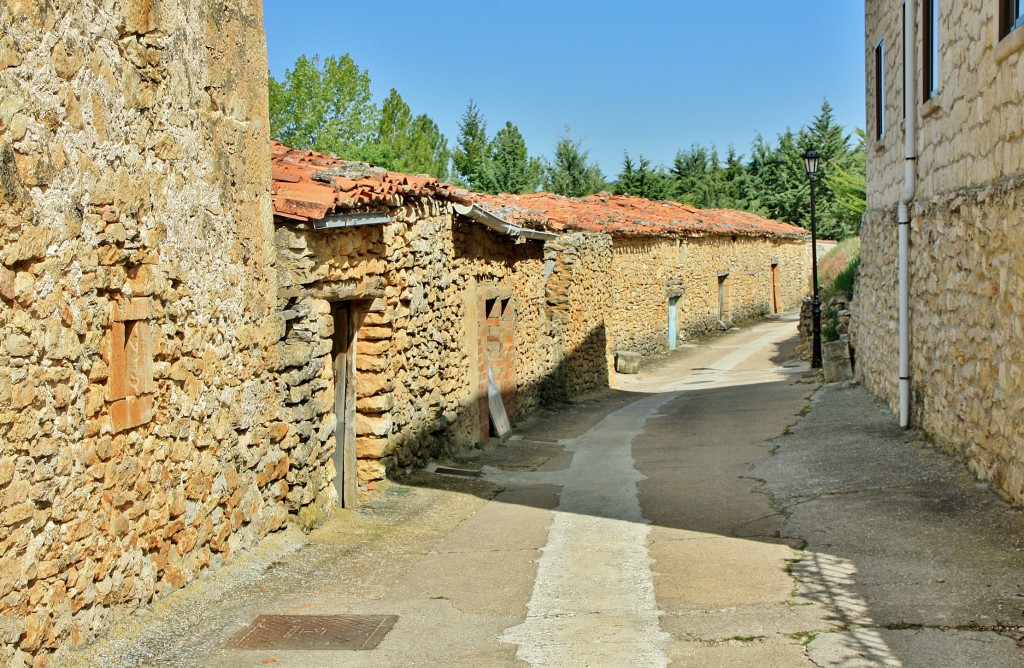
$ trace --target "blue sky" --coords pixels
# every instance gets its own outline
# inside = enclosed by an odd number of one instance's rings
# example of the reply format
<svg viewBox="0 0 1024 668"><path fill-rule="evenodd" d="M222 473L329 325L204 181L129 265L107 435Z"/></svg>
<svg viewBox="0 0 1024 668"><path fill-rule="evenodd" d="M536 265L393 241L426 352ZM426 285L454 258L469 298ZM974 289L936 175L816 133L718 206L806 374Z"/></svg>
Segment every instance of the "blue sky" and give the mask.
<svg viewBox="0 0 1024 668"><path fill-rule="evenodd" d="M723 1L719 0L550 1L520 0L350 2L346 0L264 0L270 73L280 79L300 54L349 55L370 74L372 91L379 103L395 87L415 113L432 116L453 146L468 99L473 98L486 118L490 135L509 121L518 125L532 154L548 156L567 126L609 178L618 173L624 151L669 166L677 150L697 143L717 145L722 155L730 143L746 155L757 132L768 138L811 121L826 97L834 108L837 120L849 130L864 126L863 3L846 0Z"/></svg>

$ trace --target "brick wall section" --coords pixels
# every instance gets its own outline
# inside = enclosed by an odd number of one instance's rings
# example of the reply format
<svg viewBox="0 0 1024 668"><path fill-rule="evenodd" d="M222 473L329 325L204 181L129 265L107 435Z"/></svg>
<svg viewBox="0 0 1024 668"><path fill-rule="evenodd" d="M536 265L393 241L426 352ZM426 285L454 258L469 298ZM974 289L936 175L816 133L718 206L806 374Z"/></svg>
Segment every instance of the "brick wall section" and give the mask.
<svg viewBox="0 0 1024 668"><path fill-rule="evenodd" d="M0 3L0 394L0 666L42 665L60 644L88 642L116 612L128 612L191 581L201 570L221 563L286 521L279 498L288 460L272 441L278 429L273 366L273 283L266 111L266 61L260 2L179 0L121 3L78 1Z"/></svg>
<svg viewBox="0 0 1024 668"><path fill-rule="evenodd" d="M1024 502L1024 438L1019 397L1024 385L1024 361L1013 343L1024 328L1024 314L1020 305L1024 275L1016 259L1023 253L1024 198L1024 35L997 42L996 2L940 3L940 92L919 108L919 177L910 233L912 419L914 423L962 454L973 471L1019 505ZM896 206L903 187L902 80L900 49L890 47L886 67L888 123L884 142L868 143L868 210L862 229L862 258L850 335L857 354L857 373L866 385L896 408L898 386ZM872 0L866 4L869 121L873 122L874 46L883 37L890 46L900 41L901 3L895 0Z"/></svg>

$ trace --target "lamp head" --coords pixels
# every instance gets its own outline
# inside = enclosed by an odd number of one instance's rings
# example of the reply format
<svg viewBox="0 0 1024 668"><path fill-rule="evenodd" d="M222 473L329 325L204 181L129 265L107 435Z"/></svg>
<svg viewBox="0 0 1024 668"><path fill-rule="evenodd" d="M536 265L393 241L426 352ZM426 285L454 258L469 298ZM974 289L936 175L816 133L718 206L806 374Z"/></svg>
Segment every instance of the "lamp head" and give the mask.
<svg viewBox="0 0 1024 668"><path fill-rule="evenodd" d="M814 178L818 174L821 158L820 154L812 148L809 149L801 156L805 164L805 169L807 174L810 178Z"/></svg>

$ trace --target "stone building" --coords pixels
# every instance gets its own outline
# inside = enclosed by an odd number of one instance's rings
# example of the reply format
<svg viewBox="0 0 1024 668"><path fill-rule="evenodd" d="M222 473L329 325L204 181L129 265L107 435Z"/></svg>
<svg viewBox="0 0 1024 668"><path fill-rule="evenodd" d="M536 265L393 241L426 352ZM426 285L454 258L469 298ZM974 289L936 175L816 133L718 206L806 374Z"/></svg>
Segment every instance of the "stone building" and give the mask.
<svg viewBox="0 0 1024 668"><path fill-rule="evenodd" d="M279 446L282 430L275 374L277 329L268 149L266 52L258 0L211 4L202 0L117 3L90 0L35 2L0 2L0 368L0 666L42 665L59 644L88 642L117 611L133 609L179 587L285 523L288 459Z"/></svg>
<svg viewBox="0 0 1024 668"><path fill-rule="evenodd" d="M1009 0L905 3L898 0L869 0L866 5L868 208L862 229L862 257L852 329L859 378L901 413L901 422L914 425L960 452L974 472L1016 503L1024 503L1024 355L1016 342L1024 329L1024 128L1024 24L1019 3ZM904 229L906 280L899 281L900 227ZM907 306L901 327L899 302ZM905 368L900 368L901 334Z"/></svg>
<svg viewBox="0 0 1024 668"><path fill-rule="evenodd" d="M767 312L771 309L770 258L778 258L780 308L789 308L790 232L729 219L740 214L701 212L705 226L660 237L643 231L608 234L554 218L538 223L503 216L477 197L427 178L394 174L268 143L266 53L259 0L207 3L199 0L0 2L0 474L0 666L44 665L57 647L89 642L113 620L191 582L292 520L311 527L333 506L388 473L400 474L448 450L475 442L547 401L608 385L611 353L625 345L641 351L667 346L671 292L689 309L678 322L716 323L722 271L730 271L723 318ZM635 309L619 293L636 291Z"/></svg>
<svg viewBox="0 0 1024 668"><path fill-rule="evenodd" d="M603 194L578 199L542 193L522 195L477 196L488 206L511 221L543 225L564 233L559 243L566 247L588 239L607 238L595 257L593 247L576 248L572 254L562 250L552 256L556 278L566 262L578 265L588 261L593 268L585 280L572 279L582 284L607 286L601 294L587 293L567 301L571 319L604 316L603 342L610 366L614 354L623 350L649 357L676 348L679 342L740 321L798 308L808 286L810 251L807 230L744 212L727 210L700 210L681 203Z"/></svg>
<svg viewBox="0 0 1024 668"><path fill-rule="evenodd" d="M281 378L285 387L284 410L291 427L282 445L291 458L289 508L317 513L341 501L352 504L358 486L419 466L448 451L484 440L493 432L488 388L491 377L509 422L532 411L542 400L552 363L552 335L546 311L544 275L544 242L555 239L555 233L509 223L475 207L468 193L430 178L399 174L310 152L296 151L275 143L272 147L278 284L277 316L286 324L281 346Z"/></svg>

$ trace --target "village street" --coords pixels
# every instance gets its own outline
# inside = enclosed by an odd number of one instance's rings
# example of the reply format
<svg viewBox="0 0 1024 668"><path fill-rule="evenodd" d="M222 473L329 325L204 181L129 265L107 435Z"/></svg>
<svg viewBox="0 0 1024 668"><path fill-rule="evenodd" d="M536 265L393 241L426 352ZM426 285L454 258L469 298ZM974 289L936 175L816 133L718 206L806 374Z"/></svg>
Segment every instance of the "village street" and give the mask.
<svg viewBox="0 0 1024 668"><path fill-rule="evenodd" d="M793 361L795 318L789 316L741 327L687 346L637 377L618 377L618 389L559 410L543 412L504 441L439 464L484 473L479 477L424 471L404 483L383 482L355 511L341 511L306 538L294 529L275 535L252 554L131 617L82 655L59 657L54 666L374 666L844 666L1024 666L1024 581L1024 517L968 475L961 465L898 427L889 411L855 384L819 387L805 364ZM258 615L398 615L393 627L374 650L313 651L227 647L231 639Z"/></svg>

